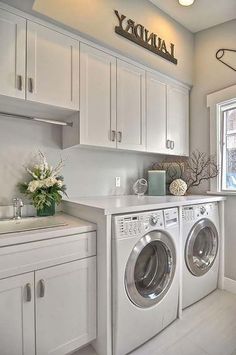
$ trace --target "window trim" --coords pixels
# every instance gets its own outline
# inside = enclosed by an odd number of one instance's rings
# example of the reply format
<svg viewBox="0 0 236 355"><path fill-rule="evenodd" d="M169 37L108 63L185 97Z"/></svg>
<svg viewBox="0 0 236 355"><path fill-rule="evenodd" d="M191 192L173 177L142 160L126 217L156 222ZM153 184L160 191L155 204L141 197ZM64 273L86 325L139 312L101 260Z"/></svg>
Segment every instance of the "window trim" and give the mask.
<svg viewBox="0 0 236 355"><path fill-rule="evenodd" d="M221 169L219 176L219 185L220 189L224 194L225 192L232 193L236 193L236 189L232 190L223 187L226 185L226 174L223 174L223 172L226 172L226 167L224 166L226 163L225 155L226 153L226 141L227 137L226 130L226 113L231 110L234 109L236 110L236 97L234 101L228 105L221 105L220 108L220 121L219 126L220 124L220 130L221 142L219 146L219 155L220 159Z"/></svg>
<svg viewBox="0 0 236 355"><path fill-rule="evenodd" d="M223 122L222 118L222 114L226 111L236 107L236 85L227 88L208 95L207 96L207 105L210 109L210 154L216 156L217 163L219 167L219 173L218 177L210 181L210 193L214 194L229 195L236 195L236 190L230 190L222 189L222 171L223 173L222 164L223 158L222 154L223 138L223 131L222 126Z"/></svg>

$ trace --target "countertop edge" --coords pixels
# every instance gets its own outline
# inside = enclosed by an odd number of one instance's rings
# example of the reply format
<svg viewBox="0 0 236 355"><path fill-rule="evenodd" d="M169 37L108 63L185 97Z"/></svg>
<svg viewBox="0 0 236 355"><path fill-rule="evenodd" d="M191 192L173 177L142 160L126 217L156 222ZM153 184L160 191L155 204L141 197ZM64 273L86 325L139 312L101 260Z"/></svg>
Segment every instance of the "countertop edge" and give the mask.
<svg viewBox="0 0 236 355"><path fill-rule="evenodd" d="M129 206L126 206L110 208L94 205L90 202L85 202L74 199L64 200L63 203L72 203L80 206L84 206L90 208L94 208L100 210L102 210L104 215L111 215L125 213L140 212L150 210L179 207L192 205L211 202L218 202L227 200L225 196L209 195L199 195L199 201L198 199L179 201L172 201L149 204ZM192 195L195 197L198 195Z"/></svg>

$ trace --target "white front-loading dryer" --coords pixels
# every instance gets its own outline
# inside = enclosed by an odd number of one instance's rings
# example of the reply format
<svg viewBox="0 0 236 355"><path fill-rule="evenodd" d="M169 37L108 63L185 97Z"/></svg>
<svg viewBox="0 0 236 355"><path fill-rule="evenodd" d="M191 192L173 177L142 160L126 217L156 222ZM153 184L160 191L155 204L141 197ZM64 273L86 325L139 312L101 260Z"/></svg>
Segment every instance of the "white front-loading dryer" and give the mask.
<svg viewBox="0 0 236 355"><path fill-rule="evenodd" d="M219 262L219 222L218 203L206 203L208 204L183 207L182 214L182 226L183 230L182 237L183 244L182 277L182 303L183 309L198 301L216 289L218 284Z"/></svg>
<svg viewBox="0 0 236 355"><path fill-rule="evenodd" d="M179 226L178 209L171 209L125 215L113 216L112 262L112 286L113 344L113 355L124 355L136 348L158 333L170 323L177 318L179 286Z"/></svg>

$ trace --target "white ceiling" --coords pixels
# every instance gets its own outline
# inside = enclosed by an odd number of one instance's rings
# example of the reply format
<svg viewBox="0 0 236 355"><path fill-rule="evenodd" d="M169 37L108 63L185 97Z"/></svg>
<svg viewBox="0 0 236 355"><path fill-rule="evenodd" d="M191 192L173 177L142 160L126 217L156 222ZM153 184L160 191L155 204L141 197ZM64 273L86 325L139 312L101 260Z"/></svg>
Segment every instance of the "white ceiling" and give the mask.
<svg viewBox="0 0 236 355"><path fill-rule="evenodd" d="M193 32L197 32L205 29L225 22L236 18L236 0L195 0L194 4L188 7L182 6L178 3L178 0L148 0L165 12L188 29Z"/></svg>

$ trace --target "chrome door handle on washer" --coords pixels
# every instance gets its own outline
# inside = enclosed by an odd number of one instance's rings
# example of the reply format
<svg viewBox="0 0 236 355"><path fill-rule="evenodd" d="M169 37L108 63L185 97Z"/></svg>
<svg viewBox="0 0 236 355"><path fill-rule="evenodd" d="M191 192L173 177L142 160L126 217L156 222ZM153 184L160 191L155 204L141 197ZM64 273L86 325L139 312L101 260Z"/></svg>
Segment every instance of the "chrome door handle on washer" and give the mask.
<svg viewBox="0 0 236 355"><path fill-rule="evenodd" d="M166 144L167 149L170 149L171 147L171 142L172 141L168 140L167 139Z"/></svg>
<svg viewBox="0 0 236 355"><path fill-rule="evenodd" d="M175 145L173 140L172 142L171 140L171 144L170 148L173 150Z"/></svg>

